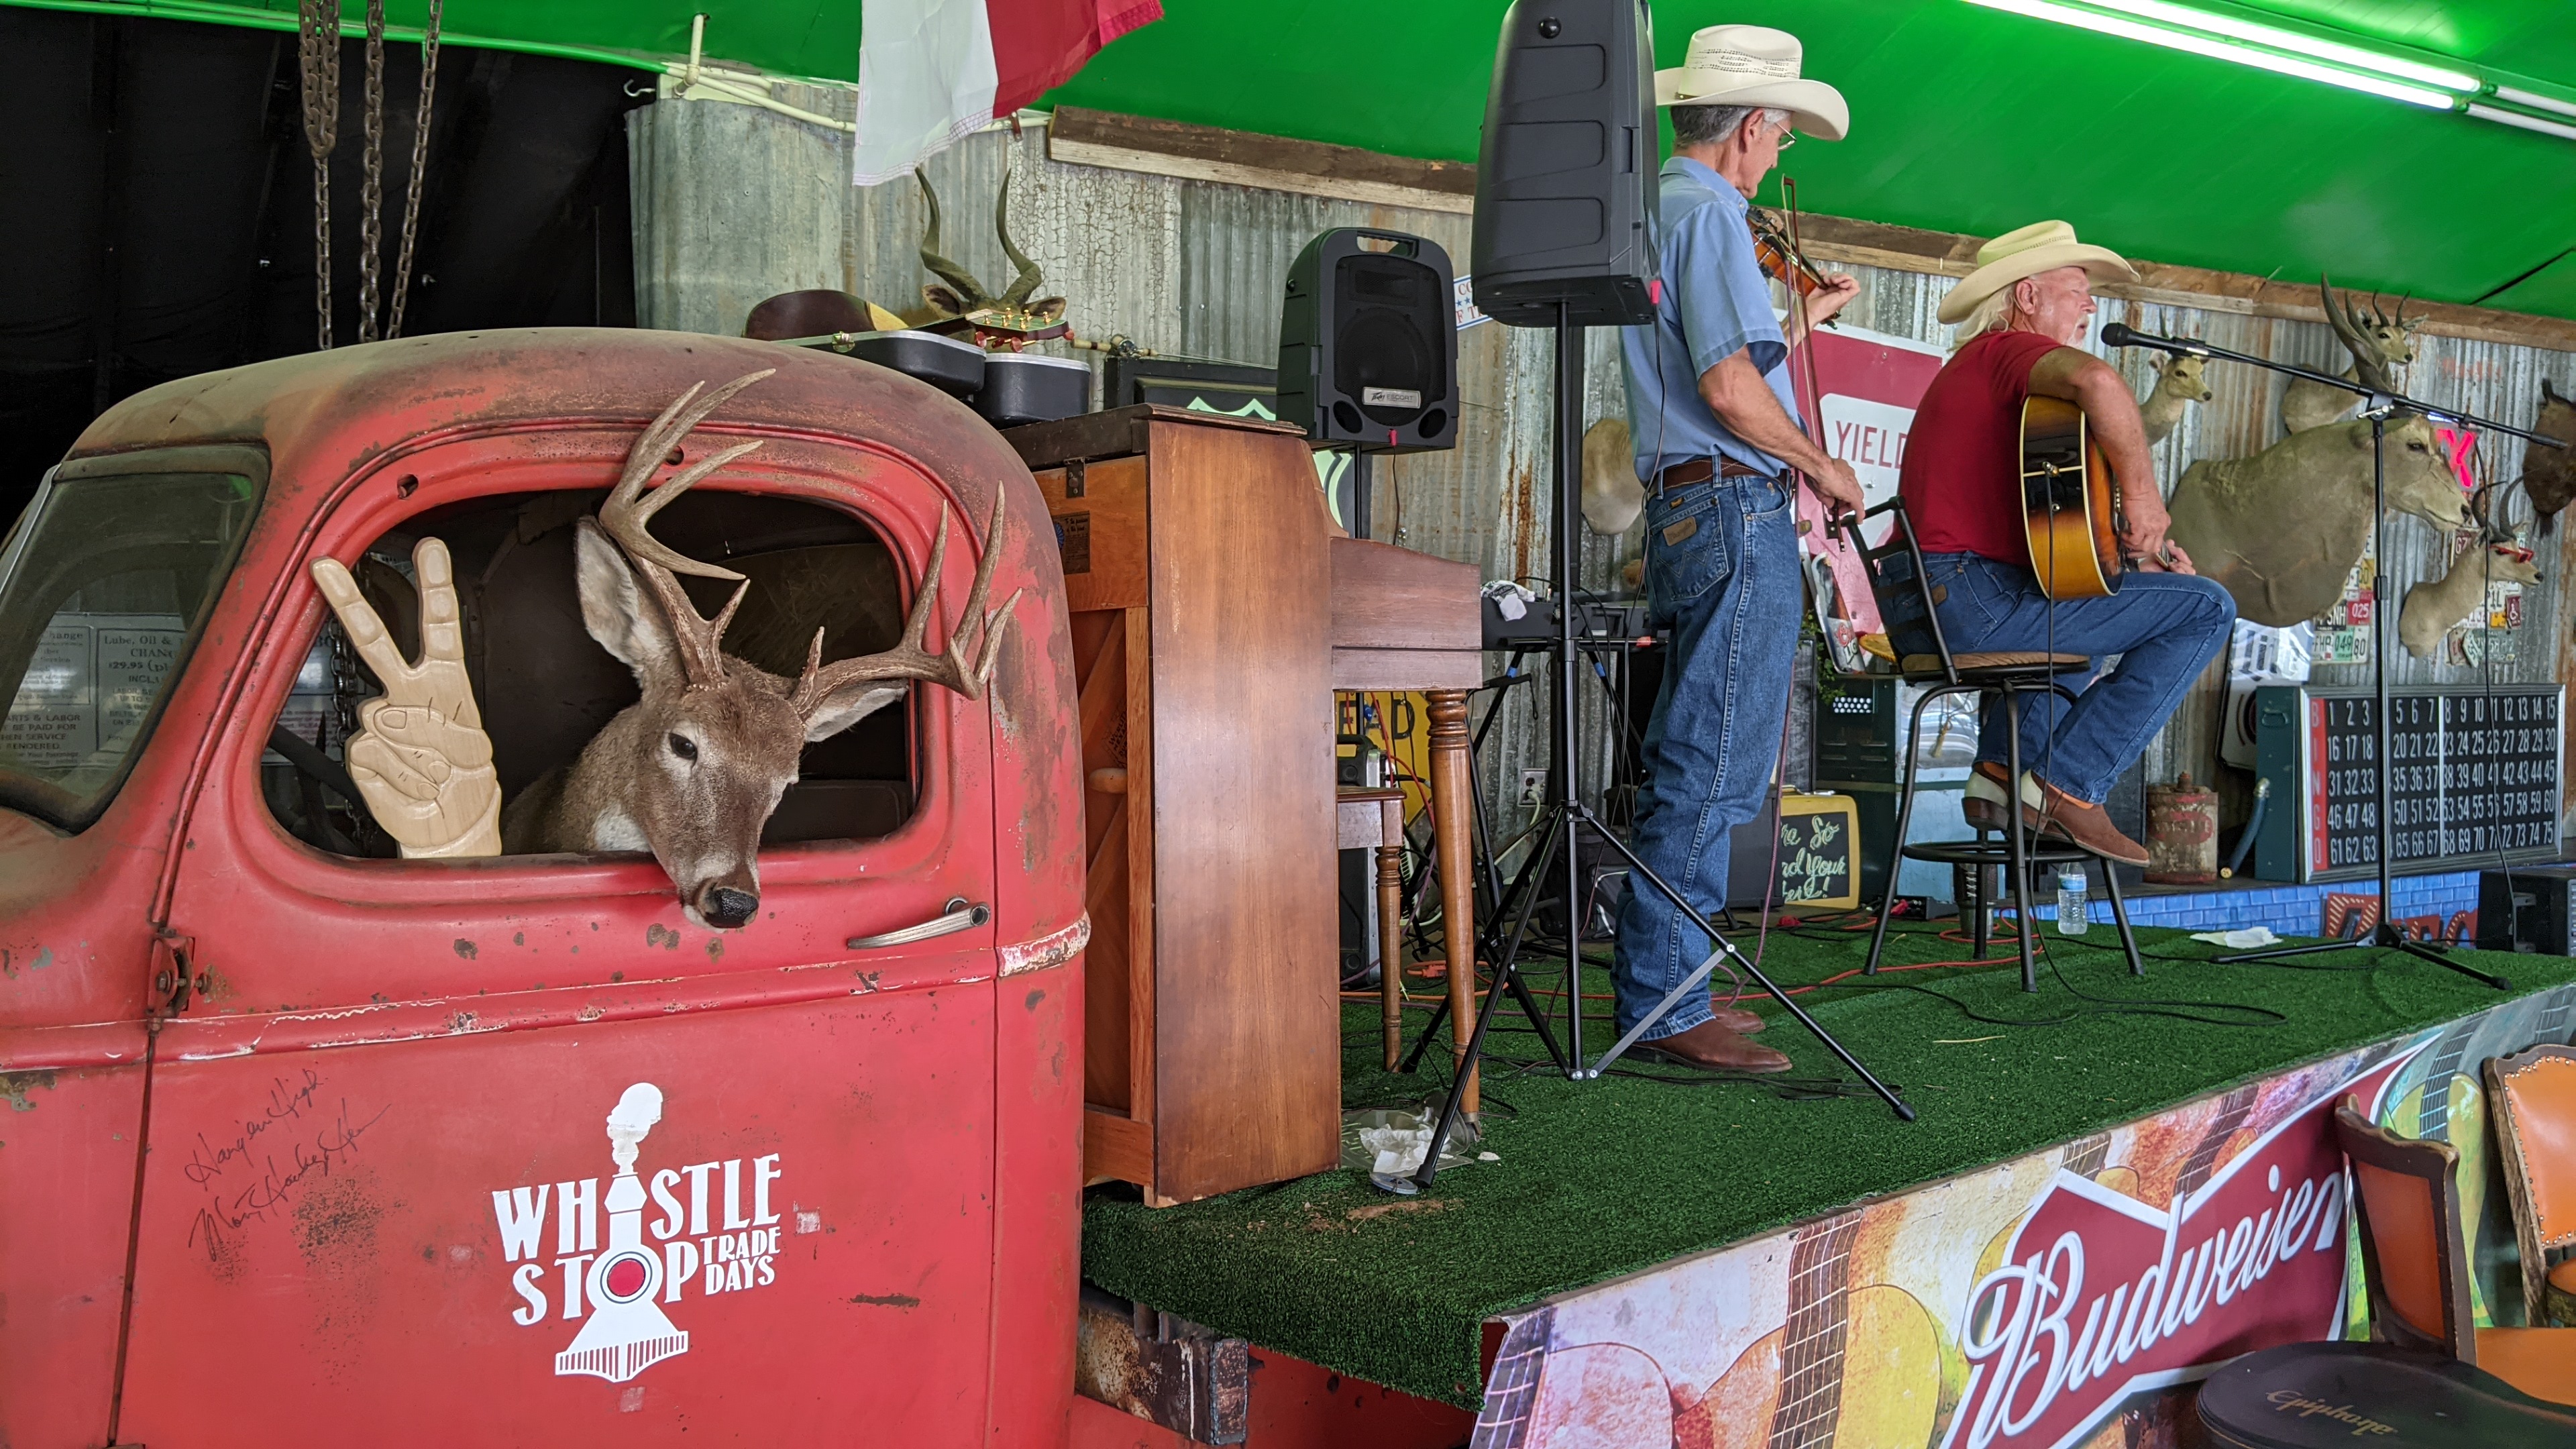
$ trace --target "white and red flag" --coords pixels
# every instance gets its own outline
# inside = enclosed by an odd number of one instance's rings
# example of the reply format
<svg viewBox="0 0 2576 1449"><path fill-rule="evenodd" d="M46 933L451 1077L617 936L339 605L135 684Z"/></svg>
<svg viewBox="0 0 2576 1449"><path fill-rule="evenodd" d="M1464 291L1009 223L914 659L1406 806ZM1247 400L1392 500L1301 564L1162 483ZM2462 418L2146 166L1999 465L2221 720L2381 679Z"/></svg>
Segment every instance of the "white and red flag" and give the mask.
<svg viewBox="0 0 2576 1449"><path fill-rule="evenodd" d="M999 116L1006 116L1068 78L1107 43L1162 16L1161 0L864 0L854 183L872 184L902 176L926 157Z"/></svg>

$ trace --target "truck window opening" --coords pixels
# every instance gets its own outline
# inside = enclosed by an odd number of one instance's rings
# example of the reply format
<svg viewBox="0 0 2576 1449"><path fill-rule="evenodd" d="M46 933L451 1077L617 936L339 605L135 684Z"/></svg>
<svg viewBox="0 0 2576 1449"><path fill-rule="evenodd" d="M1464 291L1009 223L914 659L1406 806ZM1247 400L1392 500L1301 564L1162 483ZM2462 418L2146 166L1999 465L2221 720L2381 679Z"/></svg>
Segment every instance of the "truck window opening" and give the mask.
<svg viewBox="0 0 2576 1449"><path fill-rule="evenodd" d="M465 662L492 746L505 804L551 771L569 766L599 729L639 696L634 676L584 629L575 582L575 525L595 512L603 491L566 490L479 498L418 514L346 562L407 658L417 658L419 606L410 576L413 543L436 536L449 548L464 625ZM825 658L883 650L899 639L909 595L900 568L879 535L856 516L802 500L703 487L670 504L655 520L654 533L684 554L736 569L752 582L724 641L725 652L792 680L817 627L825 629ZM358 728L358 710L382 688L329 618L310 644L261 763L262 792L281 828L313 848L340 855L392 859L398 849L358 803L343 798L337 782L344 740ZM799 773L763 832L763 848L817 841L882 838L908 820L919 792L913 709L883 708L841 734L806 747ZM692 577L683 582L704 614L713 617L734 585Z"/></svg>

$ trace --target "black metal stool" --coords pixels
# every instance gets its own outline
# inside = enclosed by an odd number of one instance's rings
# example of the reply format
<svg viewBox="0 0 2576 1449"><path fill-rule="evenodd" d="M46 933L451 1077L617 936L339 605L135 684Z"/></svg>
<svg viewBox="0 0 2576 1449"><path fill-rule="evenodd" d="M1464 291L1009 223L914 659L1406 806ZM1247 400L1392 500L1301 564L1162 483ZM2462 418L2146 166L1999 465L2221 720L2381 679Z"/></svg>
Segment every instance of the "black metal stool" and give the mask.
<svg viewBox="0 0 2576 1449"><path fill-rule="evenodd" d="M1983 871L1999 865L2008 872L2017 916L2017 936L2024 991L2037 990L2032 938L2037 927L2029 898L2028 879L2033 866L2095 862L2107 886L2115 924L2133 975L2144 975L2112 861L2071 843L2030 842L2018 808L2022 768L2018 728L2009 732L2006 825L2001 841L1987 841L1982 827L1972 841L1905 843L1917 786L1919 730L1933 701L1962 694L2001 693L2010 719L2019 722L2021 694L2051 693L2073 701L2074 693L2055 680L2058 673L2090 668L2090 656L2038 651L2005 651L1954 655L1949 649L1926 585L1922 554L1901 499L1891 499L1856 519L1847 516L1836 523L1859 555L1892 645L1909 632L1930 638L1936 652L1899 655L1898 678L1928 687L1915 705L1908 729L1895 842L1864 974L1877 972L1904 860L1961 865L1979 873L1977 951L1982 956L1985 933ZM1873 549L1863 539L1862 522L1884 514L1894 520L1887 542Z"/></svg>

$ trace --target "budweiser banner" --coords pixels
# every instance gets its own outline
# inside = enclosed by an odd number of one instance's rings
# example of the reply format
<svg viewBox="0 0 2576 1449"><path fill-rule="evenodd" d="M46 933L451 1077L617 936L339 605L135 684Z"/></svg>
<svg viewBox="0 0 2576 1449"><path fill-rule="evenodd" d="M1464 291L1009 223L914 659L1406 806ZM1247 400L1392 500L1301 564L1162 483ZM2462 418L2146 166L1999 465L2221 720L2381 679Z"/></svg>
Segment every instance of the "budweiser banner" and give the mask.
<svg viewBox="0 0 2576 1449"><path fill-rule="evenodd" d="M2331 1120L2336 1102L2356 1094L2377 1121L2409 1136L2443 1138L2459 1148L2481 1323L2519 1318L2512 1225L2484 1195L2486 1114L2478 1073L2485 1058L2569 1037L2574 986L2256 1081L2069 1144L1557 1299L1505 1319L1474 1444L1491 1449L2130 1449L2174 1445L2188 1386L2234 1356L2280 1343L2343 1337L2358 1288L2348 1240L2347 1183Z"/></svg>

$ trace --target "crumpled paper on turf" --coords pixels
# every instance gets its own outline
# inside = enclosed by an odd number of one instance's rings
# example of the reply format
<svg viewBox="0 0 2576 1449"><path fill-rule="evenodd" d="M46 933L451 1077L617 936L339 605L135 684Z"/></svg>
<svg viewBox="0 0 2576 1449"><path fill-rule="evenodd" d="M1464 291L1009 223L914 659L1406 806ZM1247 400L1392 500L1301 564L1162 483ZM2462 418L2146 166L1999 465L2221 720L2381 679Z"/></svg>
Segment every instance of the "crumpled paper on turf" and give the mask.
<svg viewBox="0 0 2576 1449"><path fill-rule="evenodd" d="M1344 1112L1342 1166L1380 1176L1408 1176L1419 1168L1430 1143L1437 1113L1379 1109L1363 1109ZM1462 1149L1474 1146L1475 1129L1463 1122L1454 1127L1440 1160L1441 1171L1474 1160Z"/></svg>
<svg viewBox="0 0 2576 1449"><path fill-rule="evenodd" d="M2257 926L2222 932L2195 933L2190 939L2216 944L2233 949L2249 949L2265 947L2278 943L2280 939L2268 927Z"/></svg>

